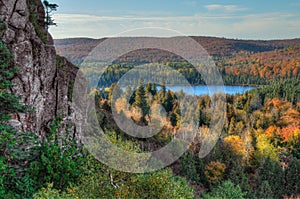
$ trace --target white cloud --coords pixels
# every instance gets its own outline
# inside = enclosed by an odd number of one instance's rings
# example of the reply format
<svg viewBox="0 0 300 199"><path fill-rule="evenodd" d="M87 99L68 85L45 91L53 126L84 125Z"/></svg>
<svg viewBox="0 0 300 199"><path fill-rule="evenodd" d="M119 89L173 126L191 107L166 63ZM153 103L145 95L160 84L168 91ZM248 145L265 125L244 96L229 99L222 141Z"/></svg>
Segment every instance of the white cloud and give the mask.
<svg viewBox="0 0 300 199"><path fill-rule="evenodd" d="M63 22L63 23L84 22L94 22L107 21L105 22L112 21L120 21L118 22L125 21L184 21L197 20L207 18L223 19L236 18L240 16L228 15L212 15L208 16L202 15L182 16L170 17L147 17L127 16L122 17L106 16L101 16L82 14L55 14L54 17L55 21Z"/></svg>
<svg viewBox="0 0 300 199"><path fill-rule="evenodd" d="M181 32L186 35L202 35L224 37L234 38L255 39L292 38L299 37L300 27L300 21L299 14L285 13L263 13L265 14L239 15L205 15L201 14L190 16L168 17L109 17L75 14L58 14L53 16L58 25L57 27L51 27L50 30L54 38L81 37L95 37L93 38L110 37L116 35L121 32L132 29L147 27L160 27L179 31L177 32L163 31L159 33L154 33L150 32L145 35L145 31L136 31L134 35L125 35L128 36L173 36Z"/></svg>
<svg viewBox="0 0 300 199"><path fill-rule="evenodd" d="M213 4L209 4L211 5L206 5L205 8L210 11L218 11L229 12L242 11L247 9L248 8L238 6L236 5L227 5Z"/></svg>
<svg viewBox="0 0 300 199"><path fill-rule="evenodd" d="M143 17L129 16L121 17L101 16L92 15L80 14L56 14L55 13L54 18L56 21L67 22L90 22L109 21L175 21L179 20L181 21L190 20L194 18L195 18L195 16L191 16L173 17Z"/></svg>

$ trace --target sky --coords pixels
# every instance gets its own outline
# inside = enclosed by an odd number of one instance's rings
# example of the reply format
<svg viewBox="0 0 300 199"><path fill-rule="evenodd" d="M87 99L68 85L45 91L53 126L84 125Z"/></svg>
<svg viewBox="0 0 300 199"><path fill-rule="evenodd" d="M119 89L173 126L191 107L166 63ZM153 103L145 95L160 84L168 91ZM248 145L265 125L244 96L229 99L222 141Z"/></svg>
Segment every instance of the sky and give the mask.
<svg viewBox="0 0 300 199"><path fill-rule="evenodd" d="M52 14L57 26L50 27L50 32L55 39L63 38L84 37L97 38L121 36L180 36L184 35L193 36L212 36L229 38L248 39L283 39L300 38L300 0L147 0L60 0L47 0L51 3L55 3L59 5L58 10ZM161 31L151 31L150 27L155 27Z"/></svg>

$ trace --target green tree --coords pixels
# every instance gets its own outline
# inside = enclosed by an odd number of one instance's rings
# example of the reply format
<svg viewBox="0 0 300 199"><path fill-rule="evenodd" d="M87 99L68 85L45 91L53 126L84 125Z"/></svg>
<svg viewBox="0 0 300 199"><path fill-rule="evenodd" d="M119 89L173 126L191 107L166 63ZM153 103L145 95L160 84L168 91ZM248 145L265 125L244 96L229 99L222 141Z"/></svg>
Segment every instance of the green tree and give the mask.
<svg viewBox="0 0 300 199"><path fill-rule="evenodd" d="M271 186L270 186L268 181L264 180L259 186L256 191L256 197L259 198L273 198L274 196L273 197L273 192ZM274 191L276 191L275 189Z"/></svg>
<svg viewBox="0 0 300 199"><path fill-rule="evenodd" d="M185 154L187 155L182 156L180 160L181 168L180 176L181 175L185 177L189 180L191 180L195 182L199 185L201 185L207 188L210 188L210 184L205 174L205 166L202 159L199 158L198 155L193 155L193 154L189 152Z"/></svg>
<svg viewBox="0 0 300 199"><path fill-rule="evenodd" d="M230 172L228 176L228 179L236 185L239 185L240 187L247 197L248 199L252 194L252 193L251 189L249 185L249 181L247 175L244 171L244 169L242 165L240 163L236 162L235 163L236 165L232 166L234 167L230 169Z"/></svg>
<svg viewBox="0 0 300 199"><path fill-rule="evenodd" d="M144 198L154 199L177 198L194 198L194 192L185 179L178 177L174 176L170 169L166 169L164 170L155 172L147 174L141 174L133 176L121 187L120 194L120 198Z"/></svg>
<svg viewBox="0 0 300 199"><path fill-rule="evenodd" d="M213 190L211 194L204 197L205 198L220 198L225 199L225 198L243 199L245 194L244 194L238 184L236 187L231 181L224 181L221 185L214 189Z"/></svg>
<svg viewBox="0 0 300 199"><path fill-rule="evenodd" d="M186 178L195 182L198 184L200 184L200 177L198 172L197 171L196 165L197 163L195 159L191 153L187 153L186 155L182 157L180 162L181 164L181 174L186 177ZM203 173L204 175L204 172Z"/></svg>
<svg viewBox="0 0 300 199"><path fill-rule="evenodd" d="M157 93L156 85L152 83L148 83L145 89L146 93L151 93L152 96L155 96Z"/></svg>
<svg viewBox="0 0 300 199"><path fill-rule="evenodd" d="M177 130L180 126L181 117L179 108L178 107L177 105L174 110L171 114L170 119L172 126L177 128Z"/></svg>
<svg viewBox="0 0 300 199"><path fill-rule="evenodd" d="M163 104L167 113L170 113L168 112L172 111L174 102L174 95L173 97L171 91L168 91L165 95L164 99Z"/></svg>
<svg viewBox="0 0 300 199"><path fill-rule="evenodd" d="M46 135L46 139L42 143L40 149L40 157L37 163L32 165L34 175L36 178L35 180L41 184L49 183L53 183L54 188L58 188L63 189L67 187L71 183L75 183L82 173L81 165L82 161L81 151L77 145L76 138L72 137L67 127L63 128L62 121L60 117L56 117L50 125L50 132Z"/></svg>
<svg viewBox="0 0 300 199"><path fill-rule="evenodd" d="M50 3L46 0L44 0L43 3L45 7L46 11L46 15L45 20L46 29L48 30L49 26L57 25L54 21L53 17L51 15L52 12L57 10L58 5L56 4L52 4Z"/></svg>
<svg viewBox="0 0 300 199"><path fill-rule="evenodd" d="M144 85L143 80L139 80L137 92L136 90L135 94L135 102L133 104L134 108L135 106L141 108L143 116L143 121L144 119L144 117L148 114L149 110L146 98Z"/></svg>
<svg viewBox="0 0 300 199"><path fill-rule="evenodd" d="M253 92L253 94L252 95L247 98L249 98L247 104L248 104L248 108L247 112L252 112L261 108L262 106L262 102L260 97L258 93L257 92Z"/></svg>
<svg viewBox="0 0 300 199"><path fill-rule="evenodd" d="M299 182L300 176L300 161L296 159L295 159L291 161L288 167L285 172L286 178L286 186L285 190L287 195L295 195L295 196L300 194L300 180Z"/></svg>
<svg viewBox="0 0 300 199"><path fill-rule="evenodd" d="M265 158L267 159L263 160L263 164L262 167L259 172L258 185L259 187L263 185L264 181L267 181L273 192L275 198L280 198L283 196L285 187L284 178L284 173L279 163L269 158Z"/></svg>

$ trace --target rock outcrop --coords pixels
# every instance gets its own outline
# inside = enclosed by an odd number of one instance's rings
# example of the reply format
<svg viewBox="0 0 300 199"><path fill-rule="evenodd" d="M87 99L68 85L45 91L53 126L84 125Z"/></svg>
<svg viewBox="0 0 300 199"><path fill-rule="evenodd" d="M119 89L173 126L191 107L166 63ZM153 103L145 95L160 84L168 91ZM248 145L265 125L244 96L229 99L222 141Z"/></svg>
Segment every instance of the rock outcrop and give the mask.
<svg viewBox="0 0 300 199"><path fill-rule="evenodd" d="M57 56L51 35L45 30L45 13L44 8L40 0L0 0L0 18L9 26L2 36L2 41L6 43L12 54L14 55L15 65L19 67L19 71L13 80L14 85L13 92L22 97L21 102L31 106L34 110L27 114L18 114L14 119L14 123L20 122L21 129L25 131L30 131L42 136L48 131L48 125L56 115L62 115L67 118L70 113L70 94L72 87L78 68L73 65L64 58Z"/></svg>

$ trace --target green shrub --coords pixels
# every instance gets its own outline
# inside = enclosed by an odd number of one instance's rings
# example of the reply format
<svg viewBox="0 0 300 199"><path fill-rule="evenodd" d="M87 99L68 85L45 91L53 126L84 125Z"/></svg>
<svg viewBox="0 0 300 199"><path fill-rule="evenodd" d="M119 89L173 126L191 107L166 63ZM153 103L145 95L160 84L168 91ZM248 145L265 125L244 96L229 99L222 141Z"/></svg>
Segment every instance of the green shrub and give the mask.
<svg viewBox="0 0 300 199"><path fill-rule="evenodd" d="M76 139L70 135L68 127L63 130L62 127L61 118L57 117L50 125L50 132L46 135L46 139L42 143L40 149L40 159L35 163L37 164L32 164L33 173L32 173L36 181L40 182L42 185L46 183L53 183L53 188L63 189L70 185L71 183L75 183L82 173L82 165L81 167L82 160L81 151L77 145Z"/></svg>
<svg viewBox="0 0 300 199"><path fill-rule="evenodd" d="M151 199L168 198L194 198L194 192L185 179L180 177L174 176L170 169L165 169L165 170L153 172L154 173L141 174L132 176L120 189L119 196L122 198L147 198Z"/></svg>
<svg viewBox="0 0 300 199"><path fill-rule="evenodd" d="M171 170L167 169L151 173L143 174L134 174L117 171L111 169L99 162L90 155L88 154L84 159L84 165L85 171L81 178L77 182L77 183L63 190L54 187L53 183L48 184L47 188L43 188L35 194L34 198L38 199L59 198L147 198L151 199L168 198L194 198L194 193L192 189L184 178L174 176Z"/></svg>
<svg viewBox="0 0 300 199"><path fill-rule="evenodd" d="M229 198L239 199L243 199L245 194L244 194L239 186L234 186L234 184L230 181L224 181L221 185L214 189L213 190L210 194L203 197L207 199L212 198L229 199Z"/></svg>

